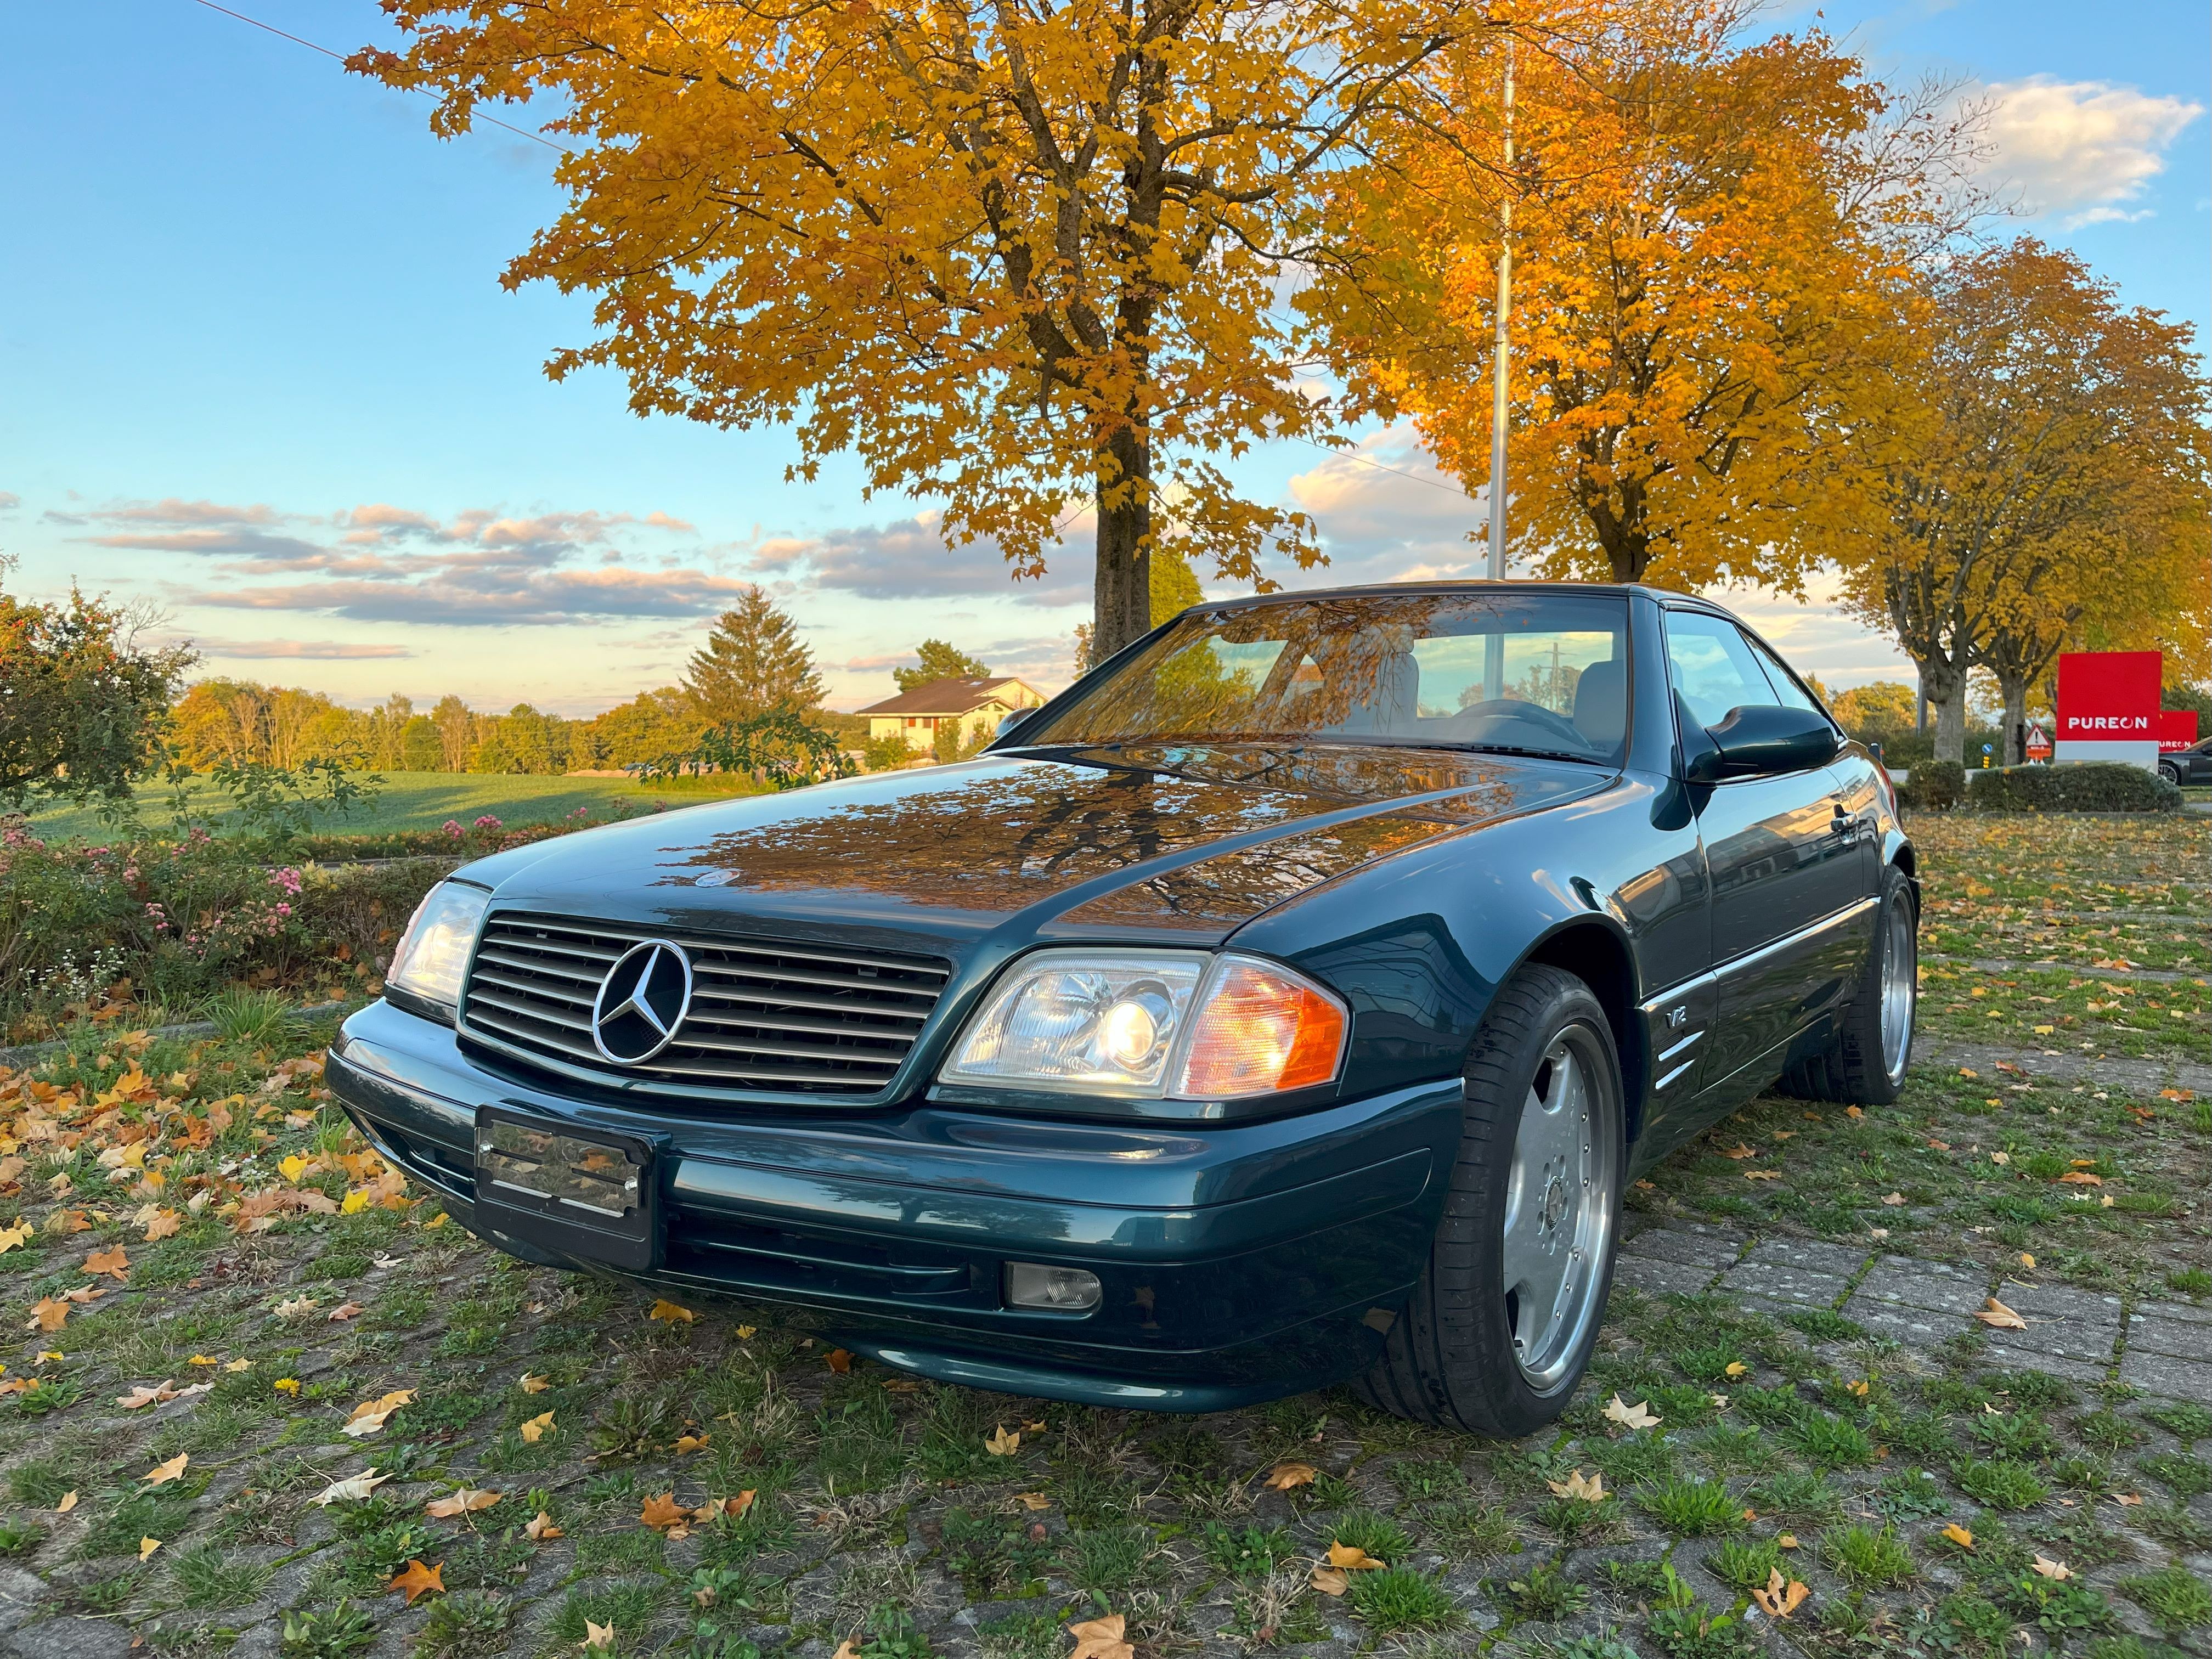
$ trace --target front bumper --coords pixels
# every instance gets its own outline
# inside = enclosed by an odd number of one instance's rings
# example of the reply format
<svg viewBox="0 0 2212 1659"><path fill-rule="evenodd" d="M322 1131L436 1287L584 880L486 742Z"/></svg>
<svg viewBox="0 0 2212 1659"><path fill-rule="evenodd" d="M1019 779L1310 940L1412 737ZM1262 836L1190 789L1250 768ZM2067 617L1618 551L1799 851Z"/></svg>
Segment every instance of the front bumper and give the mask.
<svg viewBox="0 0 2212 1659"><path fill-rule="evenodd" d="M495 1104L573 1125L655 1139L665 1237L655 1267L621 1276L667 1291L765 1304L886 1363L944 1381L1093 1403L1196 1412L1276 1397L1354 1374L1370 1363L1427 1257L1461 1133L1460 1085L1447 1079L1273 1121L1205 1127L1062 1122L915 1103L869 1113L765 1111L740 1117L719 1106L688 1112L549 1091L543 1079L465 1048L451 1030L380 1002L349 1018L330 1054L325 1080L365 1134L474 1232L530 1259L605 1273L604 1263L551 1255L502 1235L475 1203L473 1152L477 1109ZM1000 1291L1009 1260L1085 1268L1101 1279L1102 1304L1083 1316L1006 1308Z"/></svg>

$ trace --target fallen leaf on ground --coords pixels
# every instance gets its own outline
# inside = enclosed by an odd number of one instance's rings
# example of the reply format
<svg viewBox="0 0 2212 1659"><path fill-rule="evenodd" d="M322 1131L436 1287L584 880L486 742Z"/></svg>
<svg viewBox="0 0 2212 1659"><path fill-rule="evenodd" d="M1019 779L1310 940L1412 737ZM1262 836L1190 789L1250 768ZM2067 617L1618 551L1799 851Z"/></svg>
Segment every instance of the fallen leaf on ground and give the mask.
<svg viewBox="0 0 2212 1659"><path fill-rule="evenodd" d="M0 1229L0 1254L28 1244L36 1235L27 1222L19 1222L5 1229Z"/></svg>
<svg viewBox="0 0 2212 1659"><path fill-rule="evenodd" d="M150 1558L153 1553L162 1547L162 1540L149 1536L143 1536L141 1540L138 1553L138 1559L142 1563Z"/></svg>
<svg viewBox="0 0 2212 1659"><path fill-rule="evenodd" d="M1895 1207L1903 1206L1907 1201L1900 1192L1894 1191L1881 1199L1881 1202L1886 1206Z"/></svg>
<svg viewBox="0 0 2212 1659"><path fill-rule="evenodd" d="M463 1487L444 1498L428 1501L425 1505L426 1513L435 1518L450 1518L489 1509L501 1501L502 1495L495 1492Z"/></svg>
<svg viewBox="0 0 2212 1659"><path fill-rule="evenodd" d="M1312 1485L1318 1473L1311 1465L1301 1462L1286 1462L1276 1464L1266 1478L1264 1484L1268 1490L1286 1492L1296 1488Z"/></svg>
<svg viewBox="0 0 2212 1659"><path fill-rule="evenodd" d="M735 1333L741 1340L749 1340L757 1334L757 1328L750 1325L739 1325L735 1328Z"/></svg>
<svg viewBox="0 0 2212 1659"><path fill-rule="evenodd" d="M332 1503L359 1501L370 1496L377 1486L390 1480L391 1475L379 1474L374 1465L356 1474L331 1482L324 1491L310 1500L313 1505L326 1507Z"/></svg>
<svg viewBox="0 0 2212 1659"><path fill-rule="evenodd" d="M708 1447L710 1437L702 1434L695 1436L687 1433L678 1437L672 1448L677 1455L685 1455ZM526 1433L526 1438L535 1439L535 1436ZM551 1413L546 1413L547 1418L550 1419ZM530 1425L525 1425L526 1432Z"/></svg>
<svg viewBox="0 0 2212 1659"><path fill-rule="evenodd" d="M1340 1570L1324 1566L1316 1566L1310 1577L1310 1584L1318 1592L1333 1596L1342 1596L1346 1593L1350 1582L1347 1575Z"/></svg>
<svg viewBox="0 0 2212 1659"><path fill-rule="evenodd" d="M1974 1536L1971 1530L1960 1524L1954 1522L1947 1524L1941 1535L1963 1549L1971 1550L1974 1549Z"/></svg>
<svg viewBox="0 0 2212 1659"><path fill-rule="evenodd" d="M1991 1152L1990 1157L1992 1163L2002 1166L2009 1164L2010 1159L2008 1153L2000 1151Z"/></svg>
<svg viewBox="0 0 2212 1659"><path fill-rule="evenodd" d="M611 1649L616 1638L617 1632L613 1626L599 1624L586 1618L586 1634L580 1645L586 1650L607 1650ZM851 1651L849 1641L840 1650L840 1654L848 1654Z"/></svg>
<svg viewBox="0 0 2212 1659"><path fill-rule="evenodd" d="M1028 1510L1033 1512L1041 1512L1051 1508L1051 1499L1043 1492L1025 1492L1016 1494L1016 1498Z"/></svg>
<svg viewBox="0 0 2212 1659"><path fill-rule="evenodd" d="M986 1437L984 1443L986 1451L994 1455L1009 1455L1018 1450L1020 1443L1019 1431L1009 1431L1002 1425L995 1426L992 1434Z"/></svg>
<svg viewBox="0 0 2212 1659"><path fill-rule="evenodd" d="M78 1493L74 1488L64 1493L51 1512L57 1514L66 1514L74 1510L78 1502Z"/></svg>
<svg viewBox="0 0 2212 1659"><path fill-rule="evenodd" d="M1771 1616L1779 1619L1789 1619L1810 1594L1807 1584L1794 1579L1787 1579L1779 1569L1771 1569L1766 1587L1753 1590L1753 1597L1759 1607Z"/></svg>
<svg viewBox="0 0 2212 1659"><path fill-rule="evenodd" d="M222 1368L228 1373L241 1373L252 1368L254 1362L249 1358L239 1358L225 1363Z"/></svg>
<svg viewBox="0 0 2212 1659"><path fill-rule="evenodd" d="M1388 1564L1368 1554L1363 1548L1333 1540L1328 1551L1328 1565L1342 1571L1350 1571L1386 1569Z"/></svg>
<svg viewBox="0 0 2212 1659"><path fill-rule="evenodd" d="M2033 1571L2041 1576L2052 1580L2066 1580L2075 1576L2067 1564L2038 1554L2034 1556L2031 1565Z"/></svg>
<svg viewBox="0 0 2212 1659"><path fill-rule="evenodd" d="M848 1351L840 1347L830 1351L824 1357L824 1363L833 1373L842 1375L849 1373L853 1357Z"/></svg>
<svg viewBox="0 0 2212 1659"><path fill-rule="evenodd" d="M1973 1316L1991 1328L2025 1330L2028 1324L2019 1314L1993 1296L1987 1298L1984 1310L1977 1312Z"/></svg>
<svg viewBox="0 0 2212 1659"><path fill-rule="evenodd" d="M2093 1173L2078 1170L2069 1171L2057 1177L2058 1183L2093 1187L2100 1187L2104 1184L2102 1177Z"/></svg>
<svg viewBox="0 0 2212 1659"><path fill-rule="evenodd" d="M1793 1534L1784 1533L1778 1535L1777 1541L1779 1547L1785 1550L1796 1550L1799 1547L1799 1541Z"/></svg>
<svg viewBox="0 0 2212 1659"><path fill-rule="evenodd" d="M1738 1360L1730 1362L1724 1369L1724 1375L1730 1378L1737 1378L1747 1375L1751 1369L1747 1363Z"/></svg>
<svg viewBox="0 0 2212 1659"><path fill-rule="evenodd" d="M519 1380L519 1386L526 1393L534 1395L546 1391L553 1386L549 1380L541 1376L526 1372Z"/></svg>
<svg viewBox="0 0 2212 1659"><path fill-rule="evenodd" d="M1603 1501L1606 1496L1601 1473L1586 1476L1577 1468L1564 1481L1547 1482L1548 1488L1555 1496L1582 1500L1594 1504Z"/></svg>
<svg viewBox="0 0 2212 1659"><path fill-rule="evenodd" d="M1126 1638L1126 1621L1121 1614L1107 1614L1097 1619L1068 1625L1068 1632L1076 1638L1076 1645L1067 1659L1133 1659L1133 1646Z"/></svg>
<svg viewBox="0 0 2212 1659"><path fill-rule="evenodd" d="M676 1503L671 1492L647 1497L642 1504L640 1517L641 1524L658 1529L663 1529L686 1525L691 1518L690 1510Z"/></svg>
<svg viewBox="0 0 2212 1659"><path fill-rule="evenodd" d="M328 1322L339 1322L351 1320L365 1310L364 1305L350 1300L329 1311L326 1317Z"/></svg>
<svg viewBox="0 0 2212 1659"><path fill-rule="evenodd" d="M126 1282L130 1266L125 1247L117 1245L108 1249L88 1252L81 1270L88 1274L106 1274L119 1283Z"/></svg>
<svg viewBox="0 0 2212 1659"><path fill-rule="evenodd" d="M342 1431L348 1437L359 1437L380 1431L392 1413L416 1399L416 1389L400 1389L389 1392L374 1401L364 1401L354 1408Z"/></svg>
<svg viewBox="0 0 2212 1659"><path fill-rule="evenodd" d="M1740 1141L1735 1147L1720 1149L1719 1156L1735 1160L1747 1160L1756 1156L1755 1149Z"/></svg>
<svg viewBox="0 0 2212 1659"><path fill-rule="evenodd" d="M1745 1171L1745 1178L1748 1181L1769 1181L1781 1179L1780 1170L1766 1170Z"/></svg>
<svg viewBox="0 0 2212 1659"><path fill-rule="evenodd" d="M647 1320L665 1322L695 1322L698 1316L694 1311L663 1298L655 1301L647 1315Z"/></svg>
<svg viewBox="0 0 2212 1659"><path fill-rule="evenodd" d="M278 1317L290 1319L302 1317L317 1310L320 1304L313 1297L303 1295L280 1302L275 1310Z"/></svg>
<svg viewBox="0 0 2212 1659"><path fill-rule="evenodd" d="M1658 1425L1663 1420L1650 1412L1647 1401L1640 1401L1632 1407L1626 1404L1616 1393L1605 1407L1603 1414L1607 1419L1632 1430L1644 1429Z"/></svg>
<svg viewBox="0 0 2212 1659"><path fill-rule="evenodd" d="M156 1466L141 1478L143 1482L157 1486L180 1479L189 1462L189 1454L180 1452L176 1457Z"/></svg>
<svg viewBox="0 0 2212 1659"><path fill-rule="evenodd" d="M410 1607L421 1595L429 1592L446 1593L442 1580L442 1562L427 1566L419 1559L410 1560L404 1570L387 1583L387 1590L403 1592Z"/></svg>
<svg viewBox="0 0 2212 1659"><path fill-rule="evenodd" d="M532 1419L525 1421L518 1426L518 1432L526 1443L535 1443L545 1434L555 1430L556 1412L550 1410Z"/></svg>
<svg viewBox="0 0 2212 1659"><path fill-rule="evenodd" d="M525 1525L526 1534L533 1540L556 1539L564 1535L562 1529L554 1523L548 1511L541 1510Z"/></svg>

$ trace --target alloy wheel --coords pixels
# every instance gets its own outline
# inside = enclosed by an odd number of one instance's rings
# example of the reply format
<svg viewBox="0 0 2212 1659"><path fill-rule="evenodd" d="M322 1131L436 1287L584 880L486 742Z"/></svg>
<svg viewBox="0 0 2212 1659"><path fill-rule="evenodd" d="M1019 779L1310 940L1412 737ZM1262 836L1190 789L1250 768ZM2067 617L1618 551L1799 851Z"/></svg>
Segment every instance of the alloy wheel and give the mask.
<svg viewBox="0 0 2212 1659"><path fill-rule="evenodd" d="M1588 1028L1577 1022L1560 1030L1546 1046L1520 1114L1503 1218L1504 1291L1516 1362L1530 1388L1544 1394L1569 1375L1600 1310L1599 1299L1616 1227L1619 1089L1602 1047Z"/></svg>

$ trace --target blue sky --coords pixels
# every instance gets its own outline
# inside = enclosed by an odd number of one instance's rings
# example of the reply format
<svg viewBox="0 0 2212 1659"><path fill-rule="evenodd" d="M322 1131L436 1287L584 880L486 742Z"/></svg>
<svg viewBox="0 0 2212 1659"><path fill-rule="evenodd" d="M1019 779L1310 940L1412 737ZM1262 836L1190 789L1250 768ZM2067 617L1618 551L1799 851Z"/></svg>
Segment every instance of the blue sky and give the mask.
<svg viewBox="0 0 2212 1659"><path fill-rule="evenodd" d="M956 638L1004 671L1059 684L1089 590L1084 548L1040 587L943 551L909 501L863 499L856 470L832 465L811 485L784 483L788 438L632 416L612 374L545 380L544 356L589 336L587 306L540 288L504 293L498 273L559 204L542 147L489 130L447 144L427 134L428 101L349 78L331 60L187 0L101 0L90 6L14 6L0 15L0 210L9 228L0 282L0 546L20 560L15 586L46 594L70 581L155 604L205 652L204 671L310 685L360 704L395 691L586 713L672 678L737 584L767 580L800 621L842 707L889 693L888 668L927 633ZM1893 81L1936 72L1996 100L1994 181L2007 181L2032 211L2021 226L2075 246L2132 301L2205 326L2212 307L2211 8L2148 0L2113 8L1923 0L1821 7L1820 19ZM1239 468L1246 489L1315 512L1334 562L1307 581L1380 577L1464 564L1475 514L1395 431L1370 436L1355 459L1276 445ZM1829 611L1755 593L1735 597L1803 665L1840 684L1895 672L1893 650ZM380 15L361 0L247 0L237 9L341 51L383 35ZM1801 27L1814 9L1781 6L1777 25Z"/></svg>

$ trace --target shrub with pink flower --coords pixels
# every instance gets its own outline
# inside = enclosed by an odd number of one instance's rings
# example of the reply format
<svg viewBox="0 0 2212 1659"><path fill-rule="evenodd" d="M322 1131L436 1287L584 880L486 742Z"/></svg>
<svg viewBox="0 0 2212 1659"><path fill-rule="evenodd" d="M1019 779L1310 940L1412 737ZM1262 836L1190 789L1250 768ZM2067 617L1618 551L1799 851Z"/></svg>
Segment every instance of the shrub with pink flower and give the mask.
<svg viewBox="0 0 2212 1659"><path fill-rule="evenodd" d="M494 832L500 830L502 827L502 821L497 817L487 814L477 817L471 827L479 831Z"/></svg>

